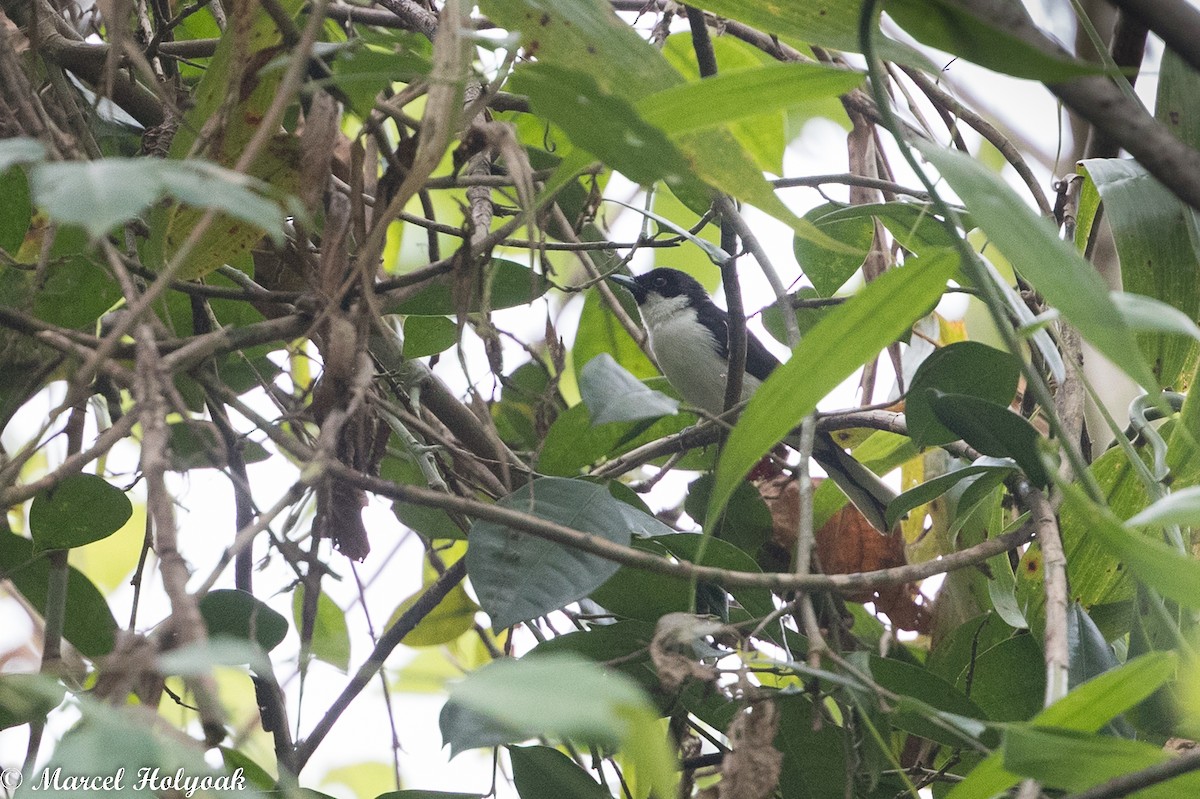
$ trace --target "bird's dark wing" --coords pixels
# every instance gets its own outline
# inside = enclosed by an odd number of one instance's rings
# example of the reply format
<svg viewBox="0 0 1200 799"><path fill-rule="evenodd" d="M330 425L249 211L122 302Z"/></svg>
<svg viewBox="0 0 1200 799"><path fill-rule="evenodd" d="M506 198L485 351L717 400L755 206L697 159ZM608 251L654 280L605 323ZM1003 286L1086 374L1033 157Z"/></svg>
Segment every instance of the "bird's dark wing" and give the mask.
<svg viewBox="0 0 1200 799"><path fill-rule="evenodd" d="M765 380L774 369L780 365L779 361L758 339L753 333L747 331L746 373L751 375L761 381ZM722 358L728 359L728 312L716 306L710 302L697 309L699 322L714 331L717 348Z"/></svg>

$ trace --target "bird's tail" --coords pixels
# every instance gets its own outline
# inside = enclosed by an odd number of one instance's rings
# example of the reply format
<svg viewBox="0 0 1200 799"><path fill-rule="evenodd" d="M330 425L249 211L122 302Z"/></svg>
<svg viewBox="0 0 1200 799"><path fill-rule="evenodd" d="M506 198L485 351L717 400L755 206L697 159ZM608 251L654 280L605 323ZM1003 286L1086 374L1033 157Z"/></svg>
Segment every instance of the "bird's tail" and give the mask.
<svg viewBox="0 0 1200 799"><path fill-rule="evenodd" d="M897 494L873 472L844 450L827 433L818 433L814 442L813 457L873 527L885 534L889 532L885 519L886 508Z"/></svg>

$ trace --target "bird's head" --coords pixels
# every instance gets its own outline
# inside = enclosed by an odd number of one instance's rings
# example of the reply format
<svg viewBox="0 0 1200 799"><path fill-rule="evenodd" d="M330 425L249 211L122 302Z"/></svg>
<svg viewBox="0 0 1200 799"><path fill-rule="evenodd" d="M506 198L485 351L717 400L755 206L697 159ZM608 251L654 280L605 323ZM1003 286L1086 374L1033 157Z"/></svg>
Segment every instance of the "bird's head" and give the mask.
<svg viewBox="0 0 1200 799"><path fill-rule="evenodd" d="M608 279L630 291L647 321L651 318L666 315L673 311L711 303L711 299L701 284L689 275L679 270L668 268L656 268L644 274L633 277L618 274L610 275Z"/></svg>

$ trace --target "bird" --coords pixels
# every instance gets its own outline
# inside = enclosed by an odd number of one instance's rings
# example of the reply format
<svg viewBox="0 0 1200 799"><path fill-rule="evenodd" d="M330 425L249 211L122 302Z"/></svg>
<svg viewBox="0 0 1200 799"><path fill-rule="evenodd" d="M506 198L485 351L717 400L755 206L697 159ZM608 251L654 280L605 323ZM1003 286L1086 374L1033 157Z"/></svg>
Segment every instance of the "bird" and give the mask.
<svg viewBox="0 0 1200 799"><path fill-rule="evenodd" d="M608 276L609 280L625 288L633 295L648 336L649 345L664 376L686 403L714 415L723 413L729 361L728 337L729 313L716 305L702 285L688 274L675 269L660 267L634 277L615 273ZM837 444L828 433L818 432L815 437L812 456L873 527L885 534L890 531L885 518L886 507L897 495L881 479ZM781 362L751 332L747 331L746 360L741 401L747 401ZM786 441L795 448L799 438L794 434Z"/></svg>

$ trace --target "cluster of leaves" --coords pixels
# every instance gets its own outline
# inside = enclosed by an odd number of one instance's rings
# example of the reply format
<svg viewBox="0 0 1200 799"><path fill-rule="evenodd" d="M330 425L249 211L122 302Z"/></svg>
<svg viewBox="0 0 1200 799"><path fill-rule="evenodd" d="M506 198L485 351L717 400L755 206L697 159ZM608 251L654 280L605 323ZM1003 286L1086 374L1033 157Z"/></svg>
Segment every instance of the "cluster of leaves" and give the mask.
<svg viewBox="0 0 1200 799"><path fill-rule="evenodd" d="M1126 774L1149 796L1196 793L1200 760L1172 761L1165 740L1200 735L1194 652L1200 576L1189 528L1200 514L1200 402L1187 392L1200 365L1200 263L1188 171L1089 151L1052 214L1041 214L986 164L939 142L961 135L897 122L896 63L948 121L957 113L924 74L938 71L924 53L881 35L877 2L818 5L708 0L675 33L665 6L649 39L601 0L484 0L479 14L509 37L485 37L457 0L434 12L412 0L389 0L385 10L279 0L163 17L161 7L96 24L107 45L29 38L27 63L0 57L3 85L28 88L14 136L0 141L0 356L0 425L54 381L67 398L0 468L0 496L24 527L0 534L0 573L42 618L42 674L0 675L0 728L29 726L28 760L92 776L144 766L205 772L202 747L145 721L179 687L196 703L182 725L215 747L227 736L213 667L250 676L265 736L222 751L225 774L241 768L255 790L305 793L303 767L399 644L422 652L390 682L408 691L432 665L447 696L439 727L452 753L503 746L519 796L915 796L921 786L952 799L998 796L1027 778L1053 790L1082 791ZM637 311L604 289L584 291L575 341L560 342L552 314L519 366L506 365L498 311L540 312L644 250L706 282L753 267L732 200L756 207L788 226L808 287L777 298L763 324L792 355L759 389L725 439L677 401L627 322ZM871 531L830 481L815 490L756 468L840 384L891 351L905 403L821 419L860 462L882 474L899 469L907 489L886 508L892 535ZM1125 74L1054 50L1036 28L981 0L890 0L885 13L918 42L1088 102L1062 86L1121 86ZM396 518L427 545L421 589L398 605L369 657L352 660L346 615L323 586L336 550L364 558L371 543L359 517L364 491L393 500ZM147 522L170 608L122 637L105 592L66 556L136 522L132 475L104 472L108 450L137 433ZM901 153L926 185L916 190L864 173L850 204L827 203L798 216L776 195L786 142L812 116L844 124L853 164ZM234 486L238 520L220 571L193 581L179 555L203 544L178 537L163 473L218 468ZM1120 107L1092 123L1137 155L1126 130L1169 130L1181 148L1200 147L1200 79L1183 52L1166 54L1153 122ZM1081 338L1146 393L1104 454L1083 453ZM302 685L313 657L354 675L312 729L290 727L278 651L295 631ZM467 349L467 329L478 335L499 391L463 402L418 359ZM649 187L638 241L611 243L598 211L611 173ZM151 74L182 103L112 92L149 130L116 132L76 86L127 87ZM296 466L295 487L272 509L259 507L246 464L271 459ZM934 311L952 283L995 324L976 340ZM656 514L642 498L668 470L693 473L682 506ZM294 571L295 584L253 586L253 539ZM1112 236L1125 292L1110 292L1090 260L1098 236ZM99 68L136 29L148 46L116 80ZM80 720L44 753L46 718L66 703ZM952 569L935 602L917 602L914 580ZM34 459L63 428L69 457L55 467ZM0 0L18 25L37 15L23 0ZM823 574L811 574L804 527L813 530ZM261 598L291 592L291 621ZM861 290L839 293L883 254ZM836 51L864 54L866 69L852 69ZM1003 156L1024 175L1022 155L1008 143ZM895 626L921 633L898 644Z"/></svg>

